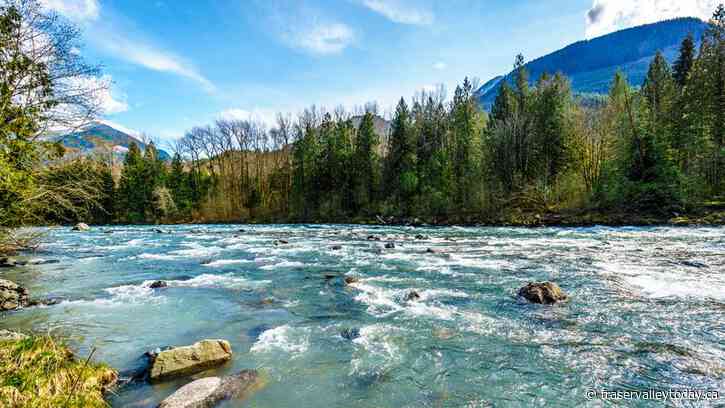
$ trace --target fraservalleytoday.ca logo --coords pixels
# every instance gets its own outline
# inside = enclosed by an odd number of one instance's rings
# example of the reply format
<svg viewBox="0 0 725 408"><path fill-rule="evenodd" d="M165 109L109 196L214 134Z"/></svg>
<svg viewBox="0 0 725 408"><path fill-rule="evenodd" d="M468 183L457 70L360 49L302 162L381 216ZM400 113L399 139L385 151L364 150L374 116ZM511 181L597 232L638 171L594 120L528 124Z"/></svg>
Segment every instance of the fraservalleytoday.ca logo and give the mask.
<svg viewBox="0 0 725 408"><path fill-rule="evenodd" d="M679 389L659 390L655 389L641 390L603 390L590 389L585 392L587 400L599 399L612 401L621 400L642 400L665 401L702 401L717 400L720 398L719 391L715 390L687 389Z"/></svg>

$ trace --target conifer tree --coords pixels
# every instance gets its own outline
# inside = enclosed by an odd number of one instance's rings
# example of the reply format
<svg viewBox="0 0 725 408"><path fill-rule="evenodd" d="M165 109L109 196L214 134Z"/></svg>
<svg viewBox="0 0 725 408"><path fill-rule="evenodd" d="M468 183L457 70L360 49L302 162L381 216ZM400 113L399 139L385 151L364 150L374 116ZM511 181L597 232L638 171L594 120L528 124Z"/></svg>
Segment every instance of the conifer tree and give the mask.
<svg viewBox="0 0 725 408"><path fill-rule="evenodd" d="M386 170L386 192L400 210L407 214L411 208L413 196L418 186L418 180L416 172L416 157L414 135L412 131L410 113L405 100L401 98L396 108L391 125L390 143Z"/></svg>
<svg viewBox="0 0 725 408"><path fill-rule="evenodd" d="M356 210L361 211L370 210L377 198L377 192L379 181L379 176L378 172L379 160L377 152L377 147L379 143L378 136L375 131L374 116L373 112L367 111L363 116L358 129L355 146L354 161L355 198Z"/></svg>
<svg viewBox="0 0 725 408"><path fill-rule="evenodd" d="M682 88L686 85L689 74L693 67L695 55L695 44L692 35L690 34L682 41L678 58L674 64L674 72L673 76L675 81L680 88Z"/></svg>

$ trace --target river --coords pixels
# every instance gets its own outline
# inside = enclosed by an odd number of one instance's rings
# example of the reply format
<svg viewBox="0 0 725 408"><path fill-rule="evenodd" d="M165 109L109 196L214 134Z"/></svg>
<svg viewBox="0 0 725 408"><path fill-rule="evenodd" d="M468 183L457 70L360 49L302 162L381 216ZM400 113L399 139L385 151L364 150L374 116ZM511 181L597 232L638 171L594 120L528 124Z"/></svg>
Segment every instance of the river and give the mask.
<svg viewBox="0 0 725 408"><path fill-rule="evenodd" d="M27 287L34 298L62 298L58 305L30 308L0 315L0 328L48 332L66 337L81 357L96 349L94 358L126 372L139 366L143 352L165 345L187 345L204 338L223 338L232 343L233 361L204 375L232 373L247 368L259 368L269 380L267 386L246 400L226 402L223 407L472 407L605 406L614 403L586 399L587 390L725 390L725 227L690 227L490 228L458 227L426 228L342 225L210 225L202 226L163 226L164 234L151 227L129 226L96 227L90 232L73 232L68 228L48 228L42 251L34 256L60 262L2 270L2 276ZM153 385L138 383L122 388L109 400L114 407L152 407L189 379ZM531 281L555 280L570 296L569 302L552 306L532 305L516 297L517 289ZM662 401L619 401L626 406L661 407ZM715 406L724 400L680 403L675 406ZM164 279L169 287L151 290L149 282ZM419 293L419 299L405 300L411 290ZM357 277L357 281L346 286L343 276ZM390 240L396 248L383 247Z"/></svg>

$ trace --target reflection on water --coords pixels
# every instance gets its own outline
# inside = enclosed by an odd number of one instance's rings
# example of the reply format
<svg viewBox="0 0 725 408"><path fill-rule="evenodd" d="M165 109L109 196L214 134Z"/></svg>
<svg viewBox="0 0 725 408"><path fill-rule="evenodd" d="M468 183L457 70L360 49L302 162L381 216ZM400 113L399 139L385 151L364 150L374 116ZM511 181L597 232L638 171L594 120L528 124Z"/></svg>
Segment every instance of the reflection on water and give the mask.
<svg viewBox="0 0 725 408"><path fill-rule="evenodd" d="M602 406L602 401L585 401L586 389L665 389L682 387L725 390L725 273L725 228L430 228L338 226L225 226L169 226L169 234L156 234L151 227L115 227L78 234L62 228L49 230L42 258L61 262L2 271L2 276L27 286L34 297L56 297L64 299L59 305L29 309L0 316L0 328L34 330L67 336L82 355L97 346L96 357L126 372L138 367L142 352L161 346L189 344L204 338L226 338L233 345L233 362L204 374L226 374L245 368L262 368L270 378L268 386L245 402L227 402L226 407L454 407ZM156 385L138 384L121 389L110 401L116 407L152 407L187 380ZM553 280L572 296L568 303L551 307L529 305L515 298L516 290L530 281ZM168 288L151 289L151 281L166 280ZM662 406L662 402L627 402L633 406ZM358 281L346 286L344 276L356 277ZM383 248L388 240L396 243L395 249ZM368 235L378 235L382 241L367 241ZM420 295L418 299L407 298L412 289ZM722 401L696 405L714 406Z"/></svg>

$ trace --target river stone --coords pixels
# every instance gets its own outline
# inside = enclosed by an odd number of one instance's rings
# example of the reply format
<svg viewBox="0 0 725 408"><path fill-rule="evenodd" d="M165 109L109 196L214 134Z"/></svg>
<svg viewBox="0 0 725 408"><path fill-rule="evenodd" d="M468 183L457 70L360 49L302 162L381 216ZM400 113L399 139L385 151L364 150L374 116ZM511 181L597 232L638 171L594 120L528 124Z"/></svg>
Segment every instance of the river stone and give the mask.
<svg viewBox="0 0 725 408"><path fill-rule="evenodd" d="M215 406L220 402L226 400L233 399L237 400L245 398L260 388L264 386L264 384L256 370L244 370L237 374L223 377L208 377L196 380L183 386L174 393L165 399L159 404L158 408L210 408Z"/></svg>
<svg viewBox="0 0 725 408"><path fill-rule="evenodd" d="M167 350L162 351L155 356L152 363L150 374L151 381L158 381L195 373L202 371L211 367L219 365L230 360L232 356L232 352L231 347L228 341L219 339L210 340L206 339L189 346L177 347Z"/></svg>
<svg viewBox="0 0 725 408"><path fill-rule="evenodd" d="M83 223L78 223L71 229L74 231L89 231L90 229L90 228L87 224Z"/></svg>
<svg viewBox="0 0 725 408"><path fill-rule="evenodd" d="M556 283L550 282L542 282L538 283L530 283L519 290L518 294L533 303L544 304L551 304L568 299L567 296L563 291Z"/></svg>
<svg viewBox="0 0 725 408"><path fill-rule="evenodd" d="M0 329L0 341L15 341L22 340L28 338L28 335L21 333L10 331L11 330Z"/></svg>
<svg viewBox="0 0 725 408"><path fill-rule="evenodd" d="M0 257L0 268L8 268L18 266L18 263L16 259L11 257Z"/></svg>
<svg viewBox="0 0 725 408"><path fill-rule="evenodd" d="M0 311L14 310L20 307L25 307L28 303L29 297L27 289L24 288L11 281L0 279Z"/></svg>
<svg viewBox="0 0 725 408"><path fill-rule="evenodd" d="M149 288L154 289L166 288L168 286L167 282L159 280L152 282L149 286Z"/></svg>

